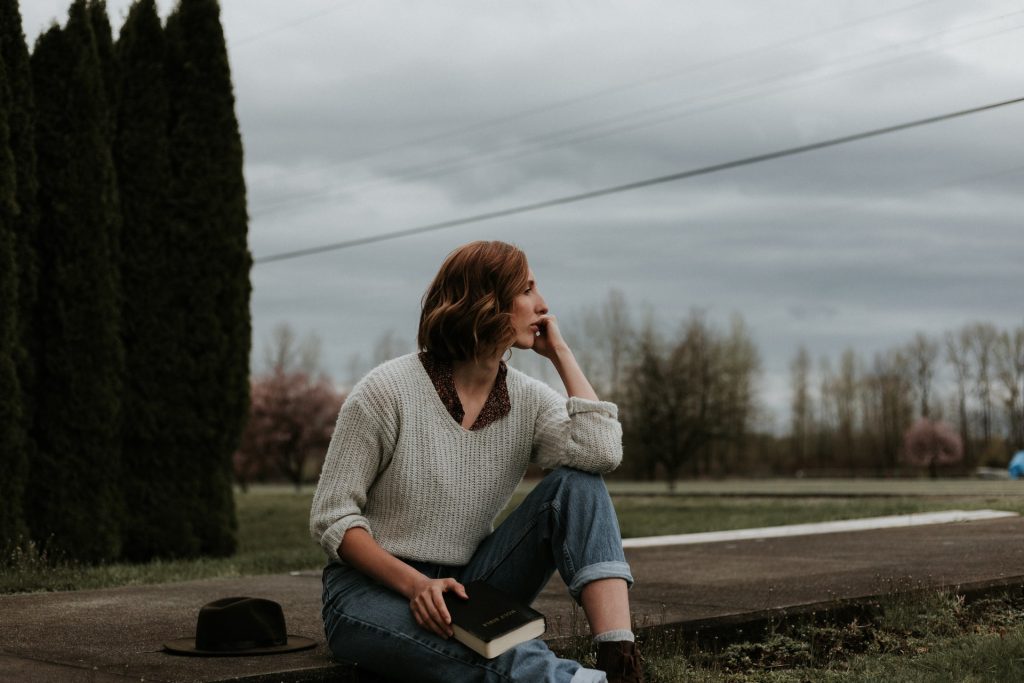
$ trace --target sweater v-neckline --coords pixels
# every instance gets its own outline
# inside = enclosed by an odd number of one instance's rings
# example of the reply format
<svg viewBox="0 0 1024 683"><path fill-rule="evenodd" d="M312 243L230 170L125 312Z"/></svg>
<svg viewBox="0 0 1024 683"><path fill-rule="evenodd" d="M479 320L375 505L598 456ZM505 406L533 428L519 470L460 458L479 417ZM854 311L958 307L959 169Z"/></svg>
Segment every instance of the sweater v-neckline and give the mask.
<svg viewBox="0 0 1024 683"><path fill-rule="evenodd" d="M428 356L424 353L417 353L418 364L426 377L430 392L434 395L440 407L443 418L452 423L462 432L477 432L482 431L505 418L511 409L508 385L508 367L503 363L493 384L470 428L464 426L444 397L443 392L449 395L449 399L457 402L458 413L465 419L465 408L454 382L451 366ZM486 423L477 427L483 417ZM493 413L494 409L499 411L495 417ZM493 412L485 417L488 410Z"/></svg>
<svg viewBox="0 0 1024 683"><path fill-rule="evenodd" d="M429 374L417 354L413 354L412 357L418 369L418 375L426 386L427 390L432 397L432 401L436 411L441 419L448 424L450 428L455 430L461 434L471 436L485 431L500 420L491 423L480 429L474 430L465 428L452 417L437 391Z"/></svg>

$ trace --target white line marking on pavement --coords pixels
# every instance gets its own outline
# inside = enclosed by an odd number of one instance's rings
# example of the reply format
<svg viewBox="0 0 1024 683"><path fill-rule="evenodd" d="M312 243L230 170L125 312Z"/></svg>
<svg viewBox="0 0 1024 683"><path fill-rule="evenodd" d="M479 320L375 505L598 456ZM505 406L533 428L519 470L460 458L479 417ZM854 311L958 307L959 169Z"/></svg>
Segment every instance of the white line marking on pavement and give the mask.
<svg viewBox="0 0 1024 683"><path fill-rule="evenodd" d="M770 527L623 539L623 548L630 548L707 543L833 533L959 522L987 520L1019 516L1018 513L992 510L950 510L939 512L908 514L817 523L796 524Z"/></svg>

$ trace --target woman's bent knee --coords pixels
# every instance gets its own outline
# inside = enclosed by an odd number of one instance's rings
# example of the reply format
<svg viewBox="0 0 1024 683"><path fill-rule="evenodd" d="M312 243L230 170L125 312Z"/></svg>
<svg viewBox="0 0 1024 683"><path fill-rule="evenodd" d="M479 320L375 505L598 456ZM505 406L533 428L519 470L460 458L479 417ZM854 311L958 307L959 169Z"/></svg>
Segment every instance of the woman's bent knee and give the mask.
<svg viewBox="0 0 1024 683"><path fill-rule="evenodd" d="M542 484L558 487L567 486L574 490L587 489L591 488L603 491L607 490L601 475L567 467L559 467L552 471L542 480Z"/></svg>

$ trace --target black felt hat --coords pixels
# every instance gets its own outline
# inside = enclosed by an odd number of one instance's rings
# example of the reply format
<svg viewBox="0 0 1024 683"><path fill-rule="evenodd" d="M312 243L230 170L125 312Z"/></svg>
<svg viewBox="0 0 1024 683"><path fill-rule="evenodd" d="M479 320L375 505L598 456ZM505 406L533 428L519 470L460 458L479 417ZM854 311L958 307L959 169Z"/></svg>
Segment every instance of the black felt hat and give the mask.
<svg viewBox="0 0 1024 683"><path fill-rule="evenodd" d="M265 599L245 597L232 597L217 600L205 605L199 610L195 638L175 639L164 644L165 649L171 653L201 656L242 656L283 653L312 648L317 642L311 639L287 634L282 607L276 602Z"/></svg>

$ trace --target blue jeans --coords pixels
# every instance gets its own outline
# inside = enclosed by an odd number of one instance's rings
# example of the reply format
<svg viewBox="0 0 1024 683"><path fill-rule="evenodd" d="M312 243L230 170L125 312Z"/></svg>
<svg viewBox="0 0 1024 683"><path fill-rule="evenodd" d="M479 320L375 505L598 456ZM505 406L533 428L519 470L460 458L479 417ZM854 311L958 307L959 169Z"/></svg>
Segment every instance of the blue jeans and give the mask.
<svg viewBox="0 0 1024 683"><path fill-rule="evenodd" d="M576 601L586 583L605 578L623 578L631 586L633 579L623 553L619 528L608 492L600 476L562 467L547 475L506 520L480 544L467 566L448 566L417 562L408 563L430 578L455 578L463 584L481 579L529 604L534 601L556 568ZM578 662L556 657L541 639L528 641L491 660L485 659L453 639L446 640L416 624L405 597L381 585L347 565L332 563L324 569L322 610L328 646L335 657L397 681L434 681L445 683L469 681L596 682L605 680L602 673L582 668Z"/></svg>

